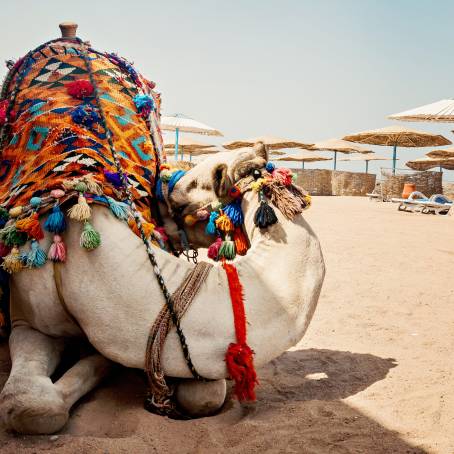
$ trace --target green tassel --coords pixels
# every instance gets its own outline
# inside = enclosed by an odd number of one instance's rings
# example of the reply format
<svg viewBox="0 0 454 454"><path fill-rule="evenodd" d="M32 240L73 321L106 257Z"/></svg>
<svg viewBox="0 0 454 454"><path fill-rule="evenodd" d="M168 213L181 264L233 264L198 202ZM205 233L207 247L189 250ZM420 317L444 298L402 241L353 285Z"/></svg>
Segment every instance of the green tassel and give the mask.
<svg viewBox="0 0 454 454"><path fill-rule="evenodd" d="M227 260L232 260L235 258L236 254L235 245L234 241L230 240L231 239L226 239L226 240L222 242L218 255L218 258L224 258Z"/></svg>
<svg viewBox="0 0 454 454"><path fill-rule="evenodd" d="M23 232L18 231L15 225L13 224L0 230L0 240L7 246L11 247L16 245L21 246L25 244L27 240L27 234Z"/></svg>
<svg viewBox="0 0 454 454"><path fill-rule="evenodd" d="M93 250L100 246L101 242L101 238L100 233L96 231L90 223L87 220L84 224L83 230L80 239L80 246L88 250Z"/></svg>

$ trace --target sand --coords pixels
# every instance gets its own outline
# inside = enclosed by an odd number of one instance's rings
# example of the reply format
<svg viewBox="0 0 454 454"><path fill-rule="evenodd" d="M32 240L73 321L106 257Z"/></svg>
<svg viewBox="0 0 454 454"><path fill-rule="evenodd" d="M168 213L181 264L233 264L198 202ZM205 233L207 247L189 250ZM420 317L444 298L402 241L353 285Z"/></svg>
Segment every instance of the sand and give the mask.
<svg viewBox="0 0 454 454"><path fill-rule="evenodd" d="M237 402L229 402L218 416L190 421L173 421L147 413L142 407L145 386L142 375L136 371L123 369L76 405L66 428L57 436L16 436L0 431L0 452L5 453L36 453L50 450L57 453L282 453L454 453L454 283L453 274L454 252L454 219L398 212L395 205L372 202L362 198L336 197L315 197L313 206L305 215L321 240L327 266L327 274L319 305L307 334L300 344L259 371L261 383L256 404L241 407ZM0 349L0 384L6 380L9 368L7 349L4 344Z"/></svg>

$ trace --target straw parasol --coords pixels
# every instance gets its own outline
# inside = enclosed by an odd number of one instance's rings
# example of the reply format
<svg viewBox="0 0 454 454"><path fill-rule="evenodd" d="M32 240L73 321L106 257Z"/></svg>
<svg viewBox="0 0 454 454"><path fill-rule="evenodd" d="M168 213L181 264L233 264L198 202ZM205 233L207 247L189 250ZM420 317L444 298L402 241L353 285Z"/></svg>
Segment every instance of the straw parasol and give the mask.
<svg viewBox="0 0 454 454"><path fill-rule="evenodd" d="M189 137L181 136L178 141L178 149L181 150L181 159L183 159L185 151L193 155L194 150L209 148L213 147L215 145L205 142L197 141ZM177 151L175 145L176 139L174 135L170 136L166 135L163 137L164 143L164 147L166 151L171 152ZM178 156L178 154L175 155Z"/></svg>
<svg viewBox="0 0 454 454"><path fill-rule="evenodd" d="M388 118L396 120L416 122L416 121L427 122L454 122L454 99L444 99L439 101L405 111L390 115Z"/></svg>
<svg viewBox="0 0 454 454"><path fill-rule="evenodd" d="M366 166L365 169L365 173L368 173L368 167L369 161L378 161L393 160L391 159L393 158L376 156L375 153L370 153L366 154L357 156L353 156L346 158L339 159L339 161L364 161Z"/></svg>
<svg viewBox="0 0 454 454"><path fill-rule="evenodd" d="M393 174L395 174L397 155L397 146L408 147L422 147L448 145L452 143L441 135L432 134L427 132L419 131L403 127L399 125L394 125L378 129L365 131L350 135L345 136L344 140L361 143L376 145L393 146Z"/></svg>
<svg viewBox="0 0 454 454"><path fill-rule="evenodd" d="M273 156L282 156L286 154L286 152L278 150L274 150L270 152L270 155Z"/></svg>
<svg viewBox="0 0 454 454"><path fill-rule="evenodd" d="M406 162L406 165L413 170L424 171L428 170L435 167L439 167L442 172L442 168L450 170L454 170L454 158L436 158L426 157Z"/></svg>
<svg viewBox="0 0 454 454"><path fill-rule="evenodd" d="M427 157L434 158L454 158L454 147L450 147L452 148L440 149L434 150L426 154Z"/></svg>
<svg viewBox="0 0 454 454"><path fill-rule="evenodd" d="M276 161L286 161L301 162L302 164L302 169L304 169L304 163L307 162L312 162L332 160L332 158L325 157L323 156L319 156L313 153L304 153L303 152L293 155L289 155L283 156L279 158L273 159Z"/></svg>
<svg viewBox="0 0 454 454"><path fill-rule="evenodd" d="M329 139L324 141L318 142L311 147L312 150L325 151L329 151L334 152L334 165L333 167L336 171L337 163L337 152L348 154L353 153L370 153L371 150L359 146L353 143L340 139Z"/></svg>
<svg viewBox="0 0 454 454"><path fill-rule="evenodd" d="M179 133L183 132L215 136L224 136L221 132L210 126L204 124L182 114L174 114L174 115L161 116L160 126L162 130L175 131L175 157L178 158L179 142Z"/></svg>
<svg viewBox="0 0 454 454"><path fill-rule="evenodd" d="M252 147L255 143L259 142L263 142L270 150L276 150L286 148L303 148L307 149L311 148L312 144L302 142L284 138L272 136L262 136L248 139L229 142L223 144L223 147L230 150L239 148L248 147Z"/></svg>

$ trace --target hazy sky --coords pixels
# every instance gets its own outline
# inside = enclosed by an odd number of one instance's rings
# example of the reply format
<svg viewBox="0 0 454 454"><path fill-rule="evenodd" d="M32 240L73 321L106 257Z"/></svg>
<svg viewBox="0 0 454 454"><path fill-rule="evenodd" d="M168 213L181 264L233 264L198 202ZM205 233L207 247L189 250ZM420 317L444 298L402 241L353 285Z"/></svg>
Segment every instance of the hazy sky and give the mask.
<svg viewBox="0 0 454 454"><path fill-rule="evenodd" d="M266 134L291 137L309 142L336 137L365 129L378 128L393 123L385 118L389 114L452 96L454 91L453 27L454 3L448 0L243 0L216 1L90 0L65 1L43 0L1 0L0 60L18 57L46 40L59 36L58 22L69 20L79 23L78 35L100 50L114 51L131 60L144 75L157 82L157 88L162 92L164 112L185 114L222 130L226 140ZM454 124L401 123L408 126L441 133L452 140ZM401 161L423 156L429 149L400 149ZM339 169L358 170L363 168L363 163L339 163ZM376 147L378 153L391 156L389 148ZM314 163L306 167L328 167L333 164ZM370 163L373 171L388 163ZM450 172L447 179L454 180L454 172ZM6 73L3 66L0 75Z"/></svg>

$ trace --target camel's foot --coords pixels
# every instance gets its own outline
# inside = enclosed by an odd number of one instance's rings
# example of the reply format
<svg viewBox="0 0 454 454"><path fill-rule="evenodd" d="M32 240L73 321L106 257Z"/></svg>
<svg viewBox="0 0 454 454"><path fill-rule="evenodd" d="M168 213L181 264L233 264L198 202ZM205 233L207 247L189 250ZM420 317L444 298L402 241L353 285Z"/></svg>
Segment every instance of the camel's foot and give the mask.
<svg viewBox="0 0 454 454"><path fill-rule="evenodd" d="M50 434L59 431L66 423L69 416L68 409L61 395L48 377L35 377L28 378L24 377L7 382L0 396L0 412L3 422L7 429L26 434Z"/></svg>
<svg viewBox="0 0 454 454"><path fill-rule="evenodd" d="M207 416L211 415L220 409L225 401L226 393L226 381L223 379L205 382L194 380L182 380L177 387L176 396L179 406L189 415L195 417Z"/></svg>

